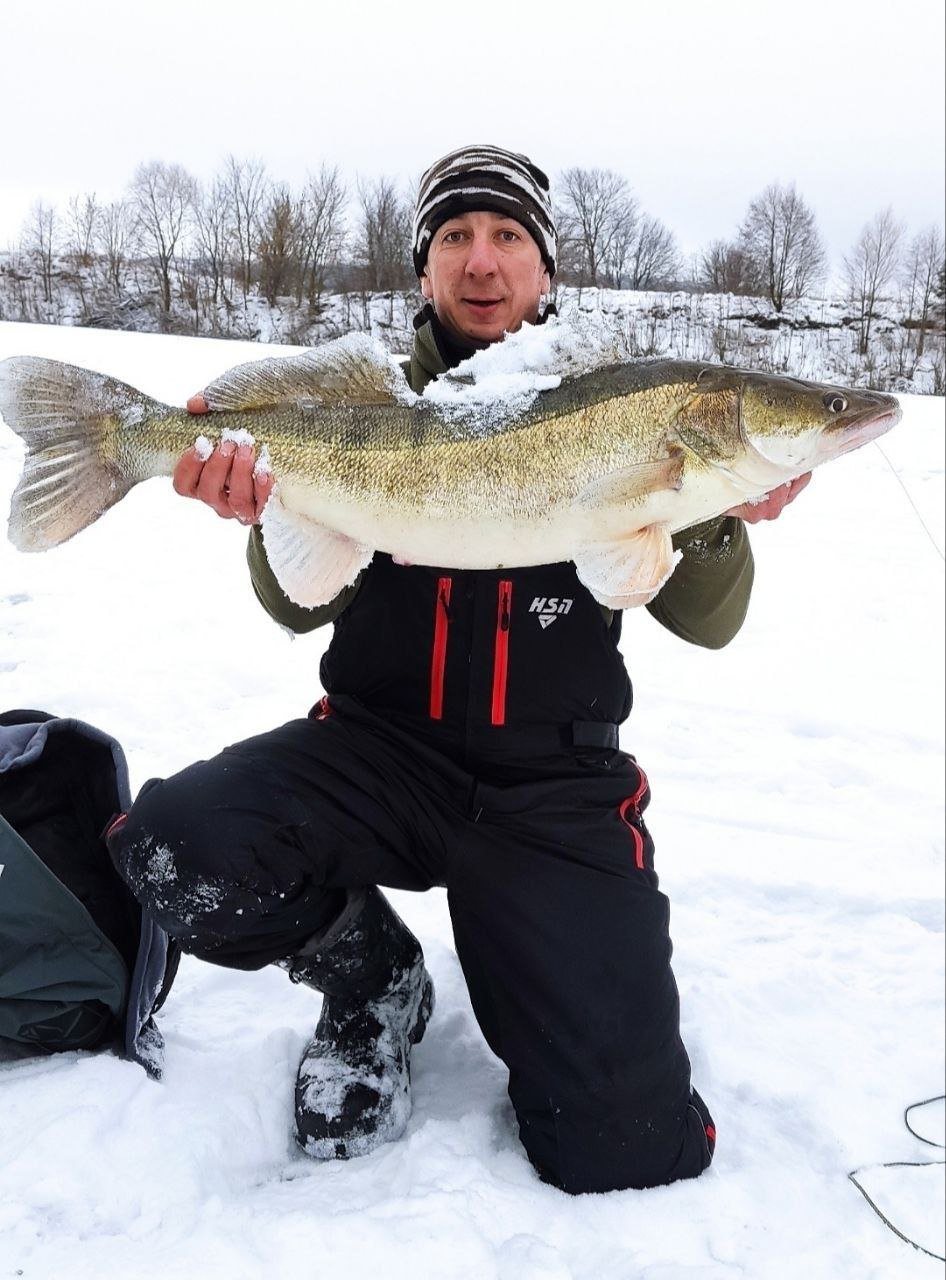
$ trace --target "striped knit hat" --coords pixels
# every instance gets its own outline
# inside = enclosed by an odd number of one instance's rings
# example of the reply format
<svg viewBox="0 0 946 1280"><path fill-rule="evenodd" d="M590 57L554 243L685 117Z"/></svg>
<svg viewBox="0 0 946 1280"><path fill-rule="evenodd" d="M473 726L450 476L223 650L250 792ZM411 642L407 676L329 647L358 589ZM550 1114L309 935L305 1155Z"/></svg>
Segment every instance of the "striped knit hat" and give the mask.
<svg viewBox="0 0 946 1280"><path fill-rule="evenodd" d="M547 176L525 156L489 145L471 145L452 152L435 162L421 177L413 226L413 260L418 277L423 274L433 233L445 222L463 212L490 211L511 217L523 225L537 243L550 276L554 275L556 264L556 238Z"/></svg>

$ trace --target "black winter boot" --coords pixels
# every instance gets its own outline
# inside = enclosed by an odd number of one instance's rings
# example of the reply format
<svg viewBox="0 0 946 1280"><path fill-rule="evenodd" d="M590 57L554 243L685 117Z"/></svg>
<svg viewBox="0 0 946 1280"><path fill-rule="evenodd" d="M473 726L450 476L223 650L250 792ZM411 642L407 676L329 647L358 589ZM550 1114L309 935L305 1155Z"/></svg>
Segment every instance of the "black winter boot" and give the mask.
<svg viewBox="0 0 946 1280"><path fill-rule="evenodd" d="M295 1096L297 1139L308 1155L323 1159L361 1156L402 1135L411 1114L410 1061L411 1047L422 1039L433 1008L434 992L419 943L376 887L351 892L341 916L293 957L279 963L295 982L302 982L324 993L321 1017L299 1065Z"/></svg>

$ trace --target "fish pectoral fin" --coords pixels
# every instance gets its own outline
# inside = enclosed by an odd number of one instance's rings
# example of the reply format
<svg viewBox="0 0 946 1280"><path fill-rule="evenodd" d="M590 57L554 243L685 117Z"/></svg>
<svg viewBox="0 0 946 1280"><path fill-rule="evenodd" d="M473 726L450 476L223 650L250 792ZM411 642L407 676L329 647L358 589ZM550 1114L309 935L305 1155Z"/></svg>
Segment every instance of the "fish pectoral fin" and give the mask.
<svg viewBox="0 0 946 1280"><path fill-rule="evenodd" d="M579 578L596 600L610 609L626 609L649 603L669 578L682 554L673 550L669 525L660 523L647 526L619 540L605 543L588 544L575 555L574 560Z"/></svg>
<svg viewBox="0 0 946 1280"><path fill-rule="evenodd" d="M591 483L578 496L577 503L584 508L598 508L630 505L656 492L682 489L685 451L678 446L673 446L666 457L613 472Z"/></svg>
<svg viewBox="0 0 946 1280"><path fill-rule="evenodd" d="M329 603L346 587L352 584L373 557L373 550L300 514L288 511L275 493L264 509L261 523L264 546L269 563L281 588L294 603L311 608Z"/></svg>
<svg viewBox="0 0 946 1280"><path fill-rule="evenodd" d="M392 363L378 343L365 334L352 334L299 355L264 359L237 366L209 384L203 394L210 409L218 411L245 411L289 404L313 407L336 405L375 405L406 404L415 399L400 368Z"/></svg>

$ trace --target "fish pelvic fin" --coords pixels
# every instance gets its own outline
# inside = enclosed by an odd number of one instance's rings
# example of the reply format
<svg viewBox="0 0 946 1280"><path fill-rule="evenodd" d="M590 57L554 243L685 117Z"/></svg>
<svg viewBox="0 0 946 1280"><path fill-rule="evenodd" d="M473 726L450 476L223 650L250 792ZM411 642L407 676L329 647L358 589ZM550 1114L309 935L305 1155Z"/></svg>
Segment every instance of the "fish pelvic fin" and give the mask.
<svg viewBox="0 0 946 1280"><path fill-rule="evenodd" d="M269 563L282 590L293 603L312 608L329 603L346 587L351 585L373 557L372 549L301 514L286 510L276 489L263 511L261 523L263 541Z"/></svg>
<svg viewBox="0 0 946 1280"><path fill-rule="evenodd" d="M669 526L663 523L654 523L613 542L590 544L580 549L574 558L578 577L598 602L611 609L628 609L649 603L669 578L682 554L673 550Z"/></svg>
<svg viewBox="0 0 946 1280"><path fill-rule="evenodd" d="M211 410L245 411L289 404L311 407L325 407L335 405L384 405L413 403L417 398L410 389L400 368L393 364L381 346L366 334L351 334L296 356L270 358L237 366L209 384L203 394Z"/></svg>
<svg viewBox="0 0 946 1280"><path fill-rule="evenodd" d="M164 408L116 379L71 365L36 357L16 357L0 362L0 416L28 448L24 468L12 498L8 529L10 542L21 552L38 552L57 546L85 528L123 497L141 477L124 475L119 462L121 432Z"/></svg>

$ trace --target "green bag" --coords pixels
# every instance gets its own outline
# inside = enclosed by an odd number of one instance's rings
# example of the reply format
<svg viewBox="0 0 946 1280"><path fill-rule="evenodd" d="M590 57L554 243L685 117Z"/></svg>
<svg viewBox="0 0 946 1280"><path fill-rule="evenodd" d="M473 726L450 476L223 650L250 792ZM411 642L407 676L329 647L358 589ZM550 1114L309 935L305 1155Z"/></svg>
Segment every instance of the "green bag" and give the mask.
<svg viewBox="0 0 946 1280"><path fill-rule="evenodd" d="M152 1016L167 995L180 953L140 907L111 864L104 833L112 817L130 808L127 768L119 743L90 725L32 710L0 714L0 1061L59 1051L112 1047L159 1076L163 1045Z"/></svg>

